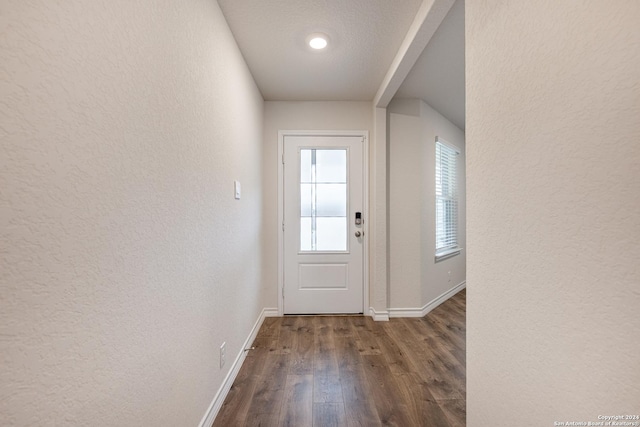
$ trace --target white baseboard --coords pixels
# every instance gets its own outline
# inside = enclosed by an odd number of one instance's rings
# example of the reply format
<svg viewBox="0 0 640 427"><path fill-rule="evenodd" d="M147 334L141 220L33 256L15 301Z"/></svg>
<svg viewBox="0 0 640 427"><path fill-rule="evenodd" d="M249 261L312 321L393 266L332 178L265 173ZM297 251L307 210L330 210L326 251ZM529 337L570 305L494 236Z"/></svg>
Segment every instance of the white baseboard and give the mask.
<svg viewBox="0 0 640 427"><path fill-rule="evenodd" d="M250 333L243 345L232 366L215 396L207 411L200 422L199 427L211 427L218 413L221 408L228 393L246 357L246 352L244 349L248 348L253 342L263 322L266 317L278 317L278 308L264 308L261 312Z"/></svg>
<svg viewBox="0 0 640 427"><path fill-rule="evenodd" d="M422 308L389 308L389 317L394 318L423 317Z"/></svg>
<svg viewBox="0 0 640 427"><path fill-rule="evenodd" d="M393 318L408 317L424 317L431 311L466 287L466 281L464 281L444 293L422 307L420 308L389 308L389 317Z"/></svg>
<svg viewBox="0 0 640 427"><path fill-rule="evenodd" d="M279 317L278 308L266 308L264 309L263 310L264 316L265 318L270 317Z"/></svg>
<svg viewBox="0 0 640 427"><path fill-rule="evenodd" d="M374 321L389 321L389 312L385 310L386 311L376 311L374 308L370 307L369 311L369 315L372 317Z"/></svg>

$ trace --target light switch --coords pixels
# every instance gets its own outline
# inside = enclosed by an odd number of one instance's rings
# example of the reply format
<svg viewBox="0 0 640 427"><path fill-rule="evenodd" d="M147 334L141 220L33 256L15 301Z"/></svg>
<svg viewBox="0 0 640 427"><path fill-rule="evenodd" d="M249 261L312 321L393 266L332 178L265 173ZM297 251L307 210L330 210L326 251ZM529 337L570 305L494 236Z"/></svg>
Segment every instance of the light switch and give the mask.
<svg viewBox="0 0 640 427"><path fill-rule="evenodd" d="M236 197L234 198L239 200L241 197L241 185L239 181L234 181L235 196Z"/></svg>

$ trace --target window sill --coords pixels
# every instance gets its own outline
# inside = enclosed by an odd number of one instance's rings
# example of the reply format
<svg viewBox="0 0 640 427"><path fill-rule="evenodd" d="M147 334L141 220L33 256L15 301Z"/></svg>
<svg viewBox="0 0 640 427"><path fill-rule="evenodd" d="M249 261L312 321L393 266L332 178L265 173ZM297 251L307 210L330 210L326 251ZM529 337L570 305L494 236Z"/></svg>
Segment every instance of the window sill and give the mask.
<svg viewBox="0 0 640 427"><path fill-rule="evenodd" d="M455 256L459 254L463 248L455 248L440 252L435 255L435 262L438 262Z"/></svg>

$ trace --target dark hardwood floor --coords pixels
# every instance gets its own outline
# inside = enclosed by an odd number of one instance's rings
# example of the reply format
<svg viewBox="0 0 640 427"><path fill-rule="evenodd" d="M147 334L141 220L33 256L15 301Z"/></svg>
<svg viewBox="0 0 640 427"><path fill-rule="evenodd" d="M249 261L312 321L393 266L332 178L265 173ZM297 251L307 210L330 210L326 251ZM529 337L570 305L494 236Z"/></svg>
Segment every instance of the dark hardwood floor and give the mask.
<svg viewBox="0 0 640 427"><path fill-rule="evenodd" d="M265 319L254 343L255 349L250 351L214 423L214 427L245 426L361 426L365 427L389 425L406 427L417 426L450 427L466 426L466 400L465 325L466 293L464 289L423 318L395 318L387 322L375 322L368 316L289 316Z"/></svg>

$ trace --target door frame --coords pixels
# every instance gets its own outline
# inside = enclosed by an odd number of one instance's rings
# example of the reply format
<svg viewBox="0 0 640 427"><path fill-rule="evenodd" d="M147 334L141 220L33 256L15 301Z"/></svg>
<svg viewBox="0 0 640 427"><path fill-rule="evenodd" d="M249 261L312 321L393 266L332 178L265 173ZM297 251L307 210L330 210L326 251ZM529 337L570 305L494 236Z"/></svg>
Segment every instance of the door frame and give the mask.
<svg viewBox="0 0 640 427"><path fill-rule="evenodd" d="M284 313L284 201L284 140L286 136L321 136L338 137L343 136L348 137L359 136L363 138L362 156L363 190L363 205L365 209L363 221L363 228L364 236L362 272L363 282L363 315L367 315L370 306L369 301L369 226L370 219L369 190L369 132L362 130L347 131L325 130L278 130L278 220L277 224L278 236L278 315L283 317Z"/></svg>

